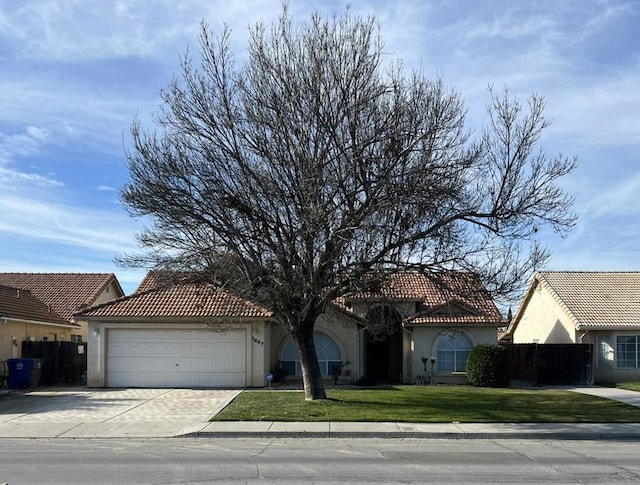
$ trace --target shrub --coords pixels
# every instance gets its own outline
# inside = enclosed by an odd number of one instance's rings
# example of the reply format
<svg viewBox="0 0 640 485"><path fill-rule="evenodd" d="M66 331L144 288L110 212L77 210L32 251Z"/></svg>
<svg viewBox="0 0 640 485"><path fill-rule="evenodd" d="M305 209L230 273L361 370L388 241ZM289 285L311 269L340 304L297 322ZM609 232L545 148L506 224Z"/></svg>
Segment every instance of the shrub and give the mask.
<svg viewBox="0 0 640 485"><path fill-rule="evenodd" d="M278 365L275 370L271 372L273 376L273 382L276 383L285 383L287 379L288 375L288 371L281 367L280 362L278 362Z"/></svg>
<svg viewBox="0 0 640 485"><path fill-rule="evenodd" d="M479 387L508 387L510 375L509 354L506 348L493 344L481 344L473 348L467 360L466 374L470 384Z"/></svg>

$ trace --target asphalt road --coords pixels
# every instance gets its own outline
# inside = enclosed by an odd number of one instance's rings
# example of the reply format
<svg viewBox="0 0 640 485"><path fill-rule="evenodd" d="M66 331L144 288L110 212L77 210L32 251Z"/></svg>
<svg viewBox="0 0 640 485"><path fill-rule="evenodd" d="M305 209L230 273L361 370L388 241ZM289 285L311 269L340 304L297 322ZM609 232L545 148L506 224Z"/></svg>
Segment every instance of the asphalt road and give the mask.
<svg viewBox="0 0 640 485"><path fill-rule="evenodd" d="M640 481L640 465L637 442L595 441L477 440L377 439L275 439L115 439L111 440L59 439L0 439L0 481L11 485L38 484L106 484L269 483L536 483L631 483Z"/></svg>

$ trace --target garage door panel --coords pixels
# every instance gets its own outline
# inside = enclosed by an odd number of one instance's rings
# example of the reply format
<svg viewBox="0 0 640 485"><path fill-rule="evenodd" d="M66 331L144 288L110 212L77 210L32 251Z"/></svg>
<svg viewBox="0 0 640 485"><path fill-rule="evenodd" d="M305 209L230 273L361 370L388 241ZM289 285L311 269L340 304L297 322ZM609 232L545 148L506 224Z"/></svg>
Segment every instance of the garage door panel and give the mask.
<svg viewBox="0 0 640 485"><path fill-rule="evenodd" d="M238 330L221 333L205 331L155 330L117 330L109 330L107 341L107 386L112 387L244 387L246 383L246 335L244 331Z"/></svg>

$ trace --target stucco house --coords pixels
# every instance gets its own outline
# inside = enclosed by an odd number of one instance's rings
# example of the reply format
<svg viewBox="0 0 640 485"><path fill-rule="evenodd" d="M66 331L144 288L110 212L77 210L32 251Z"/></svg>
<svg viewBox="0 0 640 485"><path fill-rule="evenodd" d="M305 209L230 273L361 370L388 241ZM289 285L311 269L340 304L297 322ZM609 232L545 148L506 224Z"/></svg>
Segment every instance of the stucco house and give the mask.
<svg viewBox="0 0 640 485"><path fill-rule="evenodd" d="M81 311L76 317L89 323L88 385L94 387L261 387L267 384L266 376L278 369L285 370L289 380L301 379L301 370L296 348L286 328L276 322L269 310L214 286L189 278L168 285L163 284L156 273L149 273L134 294ZM425 371L435 382L465 382L465 364L469 351L478 343L497 343L497 327L505 324L492 300L477 277L462 272L434 275L405 272L391 275L383 287L375 291L342 298L329 307L318 319L315 326L315 341L322 373L329 380L334 366L348 362L339 380L354 383L365 377L369 382L412 383L424 379ZM388 338L381 338L382 328L390 330Z"/></svg>
<svg viewBox="0 0 640 485"><path fill-rule="evenodd" d="M87 337L86 323L77 322L73 314L84 308L118 298L124 294L114 274L81 273L0 273L0 360L21 357L21 342L25 340L37 340L86 341Z"/></svg>
<svg viewBox="0 0 640 485"><path fill-rule="evenodd" d="M515 343L585 343L594 345L593 359L594 381L615 382L640 380L640 272L597 272L541 271L535 273L517 312L502 339L510 339Z"/></svg>

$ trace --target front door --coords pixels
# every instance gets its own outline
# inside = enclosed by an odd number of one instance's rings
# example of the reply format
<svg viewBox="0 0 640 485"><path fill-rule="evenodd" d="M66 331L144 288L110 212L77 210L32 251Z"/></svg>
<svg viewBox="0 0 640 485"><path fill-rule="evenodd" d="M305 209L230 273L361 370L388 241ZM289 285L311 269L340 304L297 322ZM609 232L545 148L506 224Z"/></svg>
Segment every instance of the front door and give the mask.
<svg viewBox="0 0 640 485"><path fill-rule="evenodd" d="M366 375L369 380L375 383L398 383L402 381L402 332L396 332L381 340L366 339Z"/></svg>

